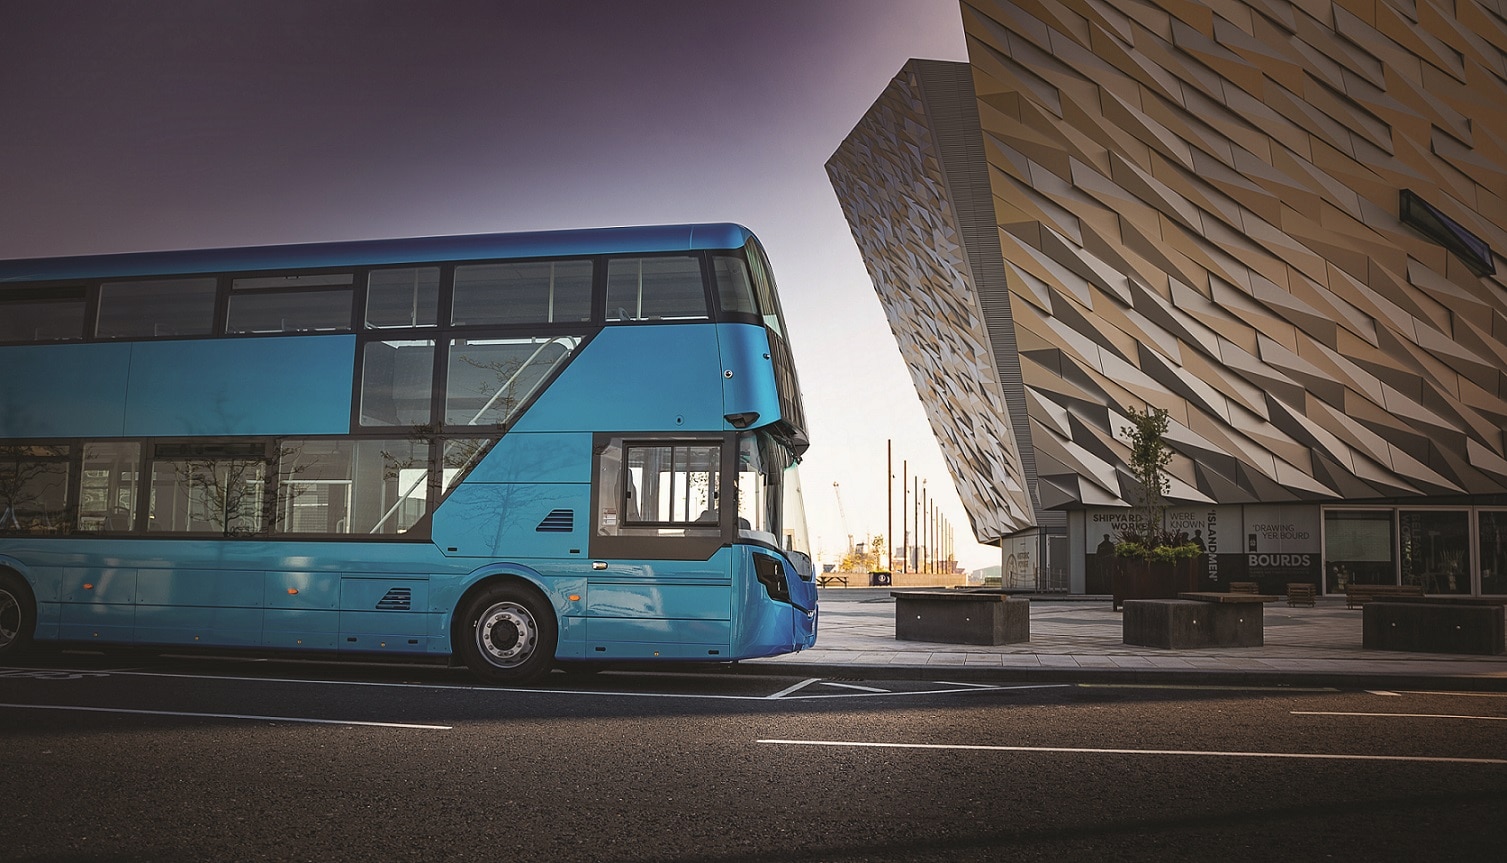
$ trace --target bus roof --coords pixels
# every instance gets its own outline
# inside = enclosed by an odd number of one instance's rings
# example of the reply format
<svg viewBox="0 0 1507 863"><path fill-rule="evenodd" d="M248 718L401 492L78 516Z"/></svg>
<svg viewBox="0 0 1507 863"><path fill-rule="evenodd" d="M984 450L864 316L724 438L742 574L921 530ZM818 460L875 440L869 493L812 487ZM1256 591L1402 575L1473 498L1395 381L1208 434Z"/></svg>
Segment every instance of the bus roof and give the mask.
<svg viewBox="0 0 1507 863"><path fill-rule="evenodd" d="M151 276L206 273L409 264L437 261L540 257L741 248L753 235L746 228L731 223L694 224L447 236L117 254L87 256L0 260L0 283Z"/></svg>

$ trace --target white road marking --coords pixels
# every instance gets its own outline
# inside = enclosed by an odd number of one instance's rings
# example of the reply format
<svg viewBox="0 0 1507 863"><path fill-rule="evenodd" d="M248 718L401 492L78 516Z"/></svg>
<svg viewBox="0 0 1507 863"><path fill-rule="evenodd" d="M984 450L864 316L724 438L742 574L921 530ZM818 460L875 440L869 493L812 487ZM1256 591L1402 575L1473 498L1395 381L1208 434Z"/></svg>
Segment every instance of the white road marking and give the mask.
<svg viewBox="0 0 1507 863"><path fill-rule="evenodd" d="M1365 691L1369 694L1377 696L1396 697L1401 697L1400 693L1391 691L1371 690Z"/></svg>
<svg viewBox="0 0 1507 863"><path fill-rule="evenodd" d="M1415 718L1438 719L1453 719L1495 721L1507 721L1507 717L1499 716L1485 716L1434 714L1406 713L1356 712L1322 711L1290 711L1291 715L1326 716L1371 717Z"/></svg>
<svg viewBox="0 0 1507 863"><path fill-rule="evenodd" d="M18 704L0 703L0 708L58 711L68 711L142 715L299 723L378 727L423 730L451 730L453 726L349 720L321 719L296 717L192 712L73 706Z"/></svg>
<svg viewBox="0 0 1507 863"><path fill-rule="evenodd" d="M916 749L921 750L951 750L1078 754L1097 754L1287 759L1449 763L1507 765L1507 759L1448 757L1265 752L1125 749L1105 748L1039 747L974 744L940 744L771 739L761 739L754 742L761 744L828 747Z"/></svg>
<svg viewBox="0 0 1507 863"><path fill-rule="evenodd" d="M1003 685L937 682L932 685L968 688L833 693L790 695L822 679L810 678L772 695L731 695L696 693L631 692L623 691L550 689L439 683L408 683L299 678L284 678L188 674L183 673L111 670L107 672L89 672L90 676L102 677L123 676L215 681L439 690L463 692L520 693L568 696L606 696L610 697L746 701L866 698L911 696L1070 687L1075 684L1049 684Z"/></svg>
<svg viewBox="0 0 1507 863"><path fill-rule="evenodd" d="M1480 692L1458 691L1410 691L1402 690L1397 694L1409 695L1455 696L1460 697L1493 698L1507 698L1507 692Z"/></svg>
<svg viewBox="0 0 1507 863"><path fill-rule="evenodd" d="M778 699L804 688L809 685L820 681L820 678L811 678L788 687L780 691L764 697L767 699Z"/></svg>
<svg viewBox="0 0 1507 863"><path fill-rule="evenodd" d="M820 685L824 686L851 689L874 693L889 693L890 691L885 689L840 682L828 681L821 681Z"/></svg>

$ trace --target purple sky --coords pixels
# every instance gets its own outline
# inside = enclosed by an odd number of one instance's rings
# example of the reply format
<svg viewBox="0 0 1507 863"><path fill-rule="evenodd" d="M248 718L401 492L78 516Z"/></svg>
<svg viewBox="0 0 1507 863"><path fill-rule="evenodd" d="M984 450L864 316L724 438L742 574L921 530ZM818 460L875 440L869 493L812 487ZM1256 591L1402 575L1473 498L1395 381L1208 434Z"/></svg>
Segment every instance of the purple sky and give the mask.
<svg viewBox="0 0 1507 863"><path fill-rule="evenodd" d="M894 437L897 451L947 494L941 504L960 535L960 558L971 567L998 563L999 551L969 546L967 525L823 169L826 159L909 56L965 60L958 5L950 0L706 0L359 2L205 2L201 0L4 0L0 16L0 258L726 219L746 224L763 238L779 277L812 427L813 448L803 468L813 539L830 555L846 545L845 533L884 532L884 441ZM837 516L832 482L841 482L848 526Z"/></svg>

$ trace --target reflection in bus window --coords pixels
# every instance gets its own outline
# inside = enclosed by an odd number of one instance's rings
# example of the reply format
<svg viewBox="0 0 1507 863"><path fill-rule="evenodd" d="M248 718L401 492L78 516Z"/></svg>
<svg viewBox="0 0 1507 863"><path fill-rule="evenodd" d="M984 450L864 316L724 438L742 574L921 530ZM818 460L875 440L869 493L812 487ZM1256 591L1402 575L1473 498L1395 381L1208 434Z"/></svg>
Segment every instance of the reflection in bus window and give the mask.
<svg viewBox="0 0 1507 863"><path fill-rule="evenodd" d="M360 425L366 427L421 425L430 422L435 342L431 340L367 342L363 348L359 416Z"/></svg>
<svg viewBox="0 0 1507 863"><path fill-rule="evenodd" d="M288 439L279 445L277 510L273 531L284 534L402 534L426 514L428 503L428 444L414 440Z"/></svg>
<svg viewBox="0 0 1507 863"><path fill-rule="evenodd" d="M153 461L148 524L148 531L203 533L227 536L258 534L263 531L267 465L264 455L210 450L158 458Z"/></svg>
<svg viewBox="0 0 1507 863"><path fill-rule="evenodd" d="M65 445L0 445L0 532L17 533L58 533L72 530L72 521L67 502L70 447Z"/></svg>
<svg viewBox="0 0 1507 863"><path fill-rule="evenodd" d="M554 369L562 365L582 341L577 337L541 338L521 337L488 339L453 339L449 346L444 421L446 425L502 425L511 420Z"/></svg>
<svg viewBox="0 0 1507 863"><path fill-rule="evenodd" d="M79 530L96 532L123 532L132 530L140 477L141 445L134 442L98 442L84 444L79 500Z"/></svg>

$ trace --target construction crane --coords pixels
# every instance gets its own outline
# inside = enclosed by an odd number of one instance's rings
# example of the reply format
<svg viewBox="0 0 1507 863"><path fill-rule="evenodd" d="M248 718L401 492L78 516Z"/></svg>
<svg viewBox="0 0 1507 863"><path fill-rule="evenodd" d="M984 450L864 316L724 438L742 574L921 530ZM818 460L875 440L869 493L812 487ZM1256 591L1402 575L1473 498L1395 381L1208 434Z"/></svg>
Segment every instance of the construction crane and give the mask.
<svg viewBox="0 0 1507 863"><path fill-rule="evenodd" d="M844 508L840 492L840 482L834 481L833 486L843 530L847 536L847 554L851 558L854 552L853 534L849 531Z"/></svg>

